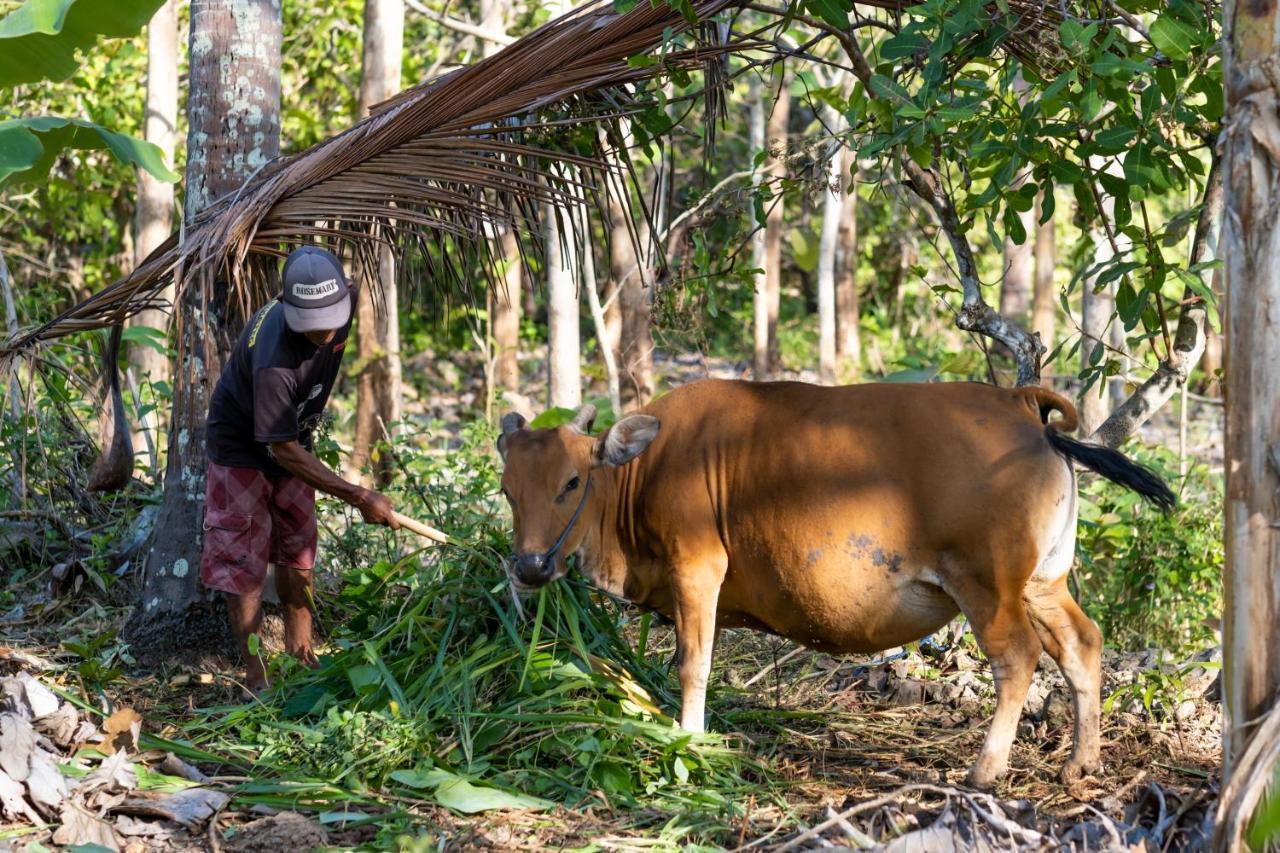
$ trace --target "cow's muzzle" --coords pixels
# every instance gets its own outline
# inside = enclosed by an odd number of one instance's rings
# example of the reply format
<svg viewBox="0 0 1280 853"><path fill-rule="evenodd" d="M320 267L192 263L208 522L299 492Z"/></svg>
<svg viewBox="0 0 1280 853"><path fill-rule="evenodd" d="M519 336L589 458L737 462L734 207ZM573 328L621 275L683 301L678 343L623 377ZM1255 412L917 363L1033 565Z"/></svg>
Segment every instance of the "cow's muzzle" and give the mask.
<svg viewBox="0 0 1280 853"><path fill-rule="evenodd" d="M526 587L540 587L551 580L555 571L555 555L548 557L548 553L533 553L515 557L512 564L514 575L519 584Z"/></svg>

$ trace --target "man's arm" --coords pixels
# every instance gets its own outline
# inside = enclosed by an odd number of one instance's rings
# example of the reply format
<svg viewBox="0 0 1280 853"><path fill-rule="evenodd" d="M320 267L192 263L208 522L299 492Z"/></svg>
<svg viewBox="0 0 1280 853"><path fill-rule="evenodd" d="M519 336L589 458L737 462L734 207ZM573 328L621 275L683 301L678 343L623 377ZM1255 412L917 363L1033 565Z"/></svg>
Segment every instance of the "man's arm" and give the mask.
<svg viewBox="0 0 1280 853"><path fill-rule="evenodd" d="M359 510L367 523L384 524L395 530L400 526L395 519L392 503L383 495L349 482L337 476L315 456L303 448L296 440L270 443L271 451L278 464L291 474L316 489L344 501Z"/></svg>

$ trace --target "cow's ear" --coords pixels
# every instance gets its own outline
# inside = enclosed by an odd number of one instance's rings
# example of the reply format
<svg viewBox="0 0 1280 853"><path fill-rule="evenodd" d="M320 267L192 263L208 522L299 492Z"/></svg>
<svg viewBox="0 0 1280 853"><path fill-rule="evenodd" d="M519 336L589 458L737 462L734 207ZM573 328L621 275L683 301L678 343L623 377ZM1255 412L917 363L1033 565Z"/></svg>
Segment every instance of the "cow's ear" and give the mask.
<svg viewBox="0 0 1280 853"><path fill-rule="evenodd" d="M625 464L638 456L645 451L656 437L660 428L660 421L654 416L637 414L626 417L616 423L595 441L594 458L596 464L617 467Z"/></svg>
<svg viewBox="0 0 1280 853"><path fill-rule="evenodd" d="M496 442L498 451L501 457L505 462L507 450L507 440L510 435L526 427L527 423L526 419L518 413L512 412L503 417L501 423L501 432Z"/></svg>

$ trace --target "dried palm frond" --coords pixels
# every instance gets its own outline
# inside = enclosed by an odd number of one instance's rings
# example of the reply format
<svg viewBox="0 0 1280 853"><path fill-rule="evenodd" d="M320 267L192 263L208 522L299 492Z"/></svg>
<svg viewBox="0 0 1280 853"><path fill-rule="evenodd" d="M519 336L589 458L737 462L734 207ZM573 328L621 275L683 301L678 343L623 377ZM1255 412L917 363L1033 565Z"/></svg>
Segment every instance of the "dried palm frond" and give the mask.
<svg viewBox="0 0 1280 853"><path fill-rule="evenodd" d="M573 206L618 182L597 180L606 167L597 132L577 133L581 125L623 116L630 108L627 88L672 67L694 68L731 50L765 46L760 43L728 41L667 54L661 64L630 63L628 58L651 51L680 34L703 31L665 3L641 3L631 11L618 14L608 2L597 1L548 23L493 56L398 94L350 129L298 155L270 163L235 192L215 202L188 226L181 242L175 234L126 277L4 347L11 352L76 331L98 328L154 304L170 281L221 280L227 283L227 297L243 314L269 294L270 267L299 243L317 241L367 260L384 244L414 257L403 268L429 279L428 286L444 289L486 267L487 238L499 224L534 232L538 205ZM693 0L697 20L705 20L733 4L734 0Z"/></svg>

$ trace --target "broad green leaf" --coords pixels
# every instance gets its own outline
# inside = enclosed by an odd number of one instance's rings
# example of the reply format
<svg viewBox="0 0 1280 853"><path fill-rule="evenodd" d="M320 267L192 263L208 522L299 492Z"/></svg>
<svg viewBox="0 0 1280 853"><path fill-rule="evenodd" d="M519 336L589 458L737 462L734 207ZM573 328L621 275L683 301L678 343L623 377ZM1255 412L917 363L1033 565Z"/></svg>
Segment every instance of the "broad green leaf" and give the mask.
<svg viewBox="0 0 1280 853"><path fill-rule="evenodd" d="M1126 149L1138 133L1134 127L1111 127L1103 130L1096 135L1094 141L1100 153L1117 153Z"/></svg>
<svg viewBox="0 0 1280 853"><path fill-rule="evenodd" d="M154 144L108 130L91 122L54 116L41 116L0 121L0 185L42 181L60 153L67 148L86 150L108 149L120 161L142 168L160 180L175 182L180 176L168 168L164 161L163 152Z"/></svg>
<svg viewBox="0 0 1280 853"><path fill-rule="evenodd" d="M27 0L21 6L0 20L0 87L45 80L62 80L72 76L78 65L75 52L89 49L101 38L128 38L139 33L165 0Z"/></svg>
<svg viewBox="0 0 1280 853"><path fill-rule="evenodd" d="M456 811L468 814L492 810L511 809L525 809L546 810L554 807L555 803L541 798L507 792L499 789L476 786L465 780L456 778L439 784L435 792L435 799L441 805Z"/></svg>
<svg viewBox="0 0 1280 853"><path fill-rule="evenodd" d="M808 7L827 23L842 30L846 29L849 25L849 13L852 9L852 3L847 0L808 0Z"/></svg>
<svg viewBox="0 0 1280 853"><path fill-rule="evenodd" d="M1124 171L1126 179L1136 186L1145 187L1163 188L1164 182L1157 167L1151 145L1146 139L1138 141L1127 153L1124 158Z"/></svg>
<svg viewBox="0 0 1280 853"><path fill-rule="evenodd" d="M1151 26L1150 33L1153 44L1168 57L1176 60L1186 58L1190 53L1197 39L1198 33L1194 25L1167 10L1159 16Z"/></svg>
<svg viewBox="0 0 1280 853"><path fill-rule="evenodd" d="M911 57L927 49L931 43L924 33L905 29L887 40L880 47L880 57L885 60L891 60Z"/></svg>
<svg viewBox="0 0 1280 853"><path fill-rule="evenodd" d="M870 80L870 88L872 92L880 97L893 101L900 104L913 103L910 94L903 86L891 78L876 73Z"/></svg>

